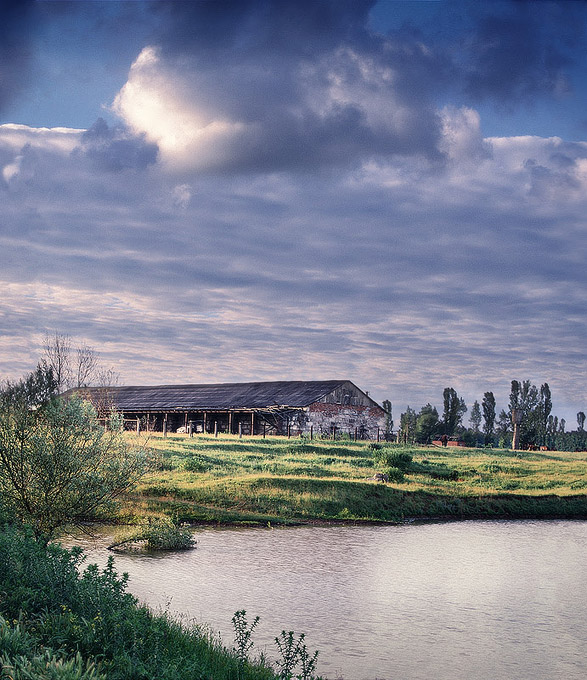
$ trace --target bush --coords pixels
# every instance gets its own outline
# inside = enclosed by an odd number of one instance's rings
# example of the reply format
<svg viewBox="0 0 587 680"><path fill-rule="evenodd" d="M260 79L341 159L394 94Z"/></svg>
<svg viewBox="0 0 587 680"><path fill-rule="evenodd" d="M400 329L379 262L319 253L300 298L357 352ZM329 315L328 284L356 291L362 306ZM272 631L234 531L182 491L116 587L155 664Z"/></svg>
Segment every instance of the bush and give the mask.
<svg viewBox="0 0 587 680"><path fill-rule="evenodd" d="M190 529L187 524L179 524L168 517L154 517L142 522L139 527L133 530L122 539L109 547L112 549L139 543L143 544L146 549L163 551L182 550L193 548L196 542Z"/></svg>
<svg viewBox="0 0 587 680"><path fill-rule="evenodd" d="M404 470L410 466L413 459L412 455L404 451L394 451L384 450L377 454L376 459L380 465L392 468L398 468Z"/></svg>
<svg viewBox="0 0 587 680"><path fill-rule="evenodd" d="M399 483L404 481L404 472L400 469L396 467L388 467L385 469L385 473L388 477L389 482L394 482Z"/></svg>

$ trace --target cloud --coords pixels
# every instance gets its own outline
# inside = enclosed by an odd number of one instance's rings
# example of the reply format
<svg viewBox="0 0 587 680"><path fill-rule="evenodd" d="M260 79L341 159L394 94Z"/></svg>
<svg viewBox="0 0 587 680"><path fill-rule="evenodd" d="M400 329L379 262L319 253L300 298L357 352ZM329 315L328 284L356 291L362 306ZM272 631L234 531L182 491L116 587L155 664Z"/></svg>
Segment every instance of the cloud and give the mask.
<svg viewBox="0 0 587 680"><path fill-rule="evenodd" d="M4 65L0 72L0 115L7 104L22 92L26 85L29 74L30 58L30 19L34 5L31 0L6 0L1 4L0 13L0 63Z"/></svg>
<svg viewBox="0 0 587 680"><path fill-rule="evenodd" d="M196 175L186 182L157 163L129 172L103 172L88 152L86 134L0 128L0 152L7 154L4 166L21 163L3 193L3 223L0 232L1 326L20 347L16 366L6 352L0 354L0 372L15 378L28 355L32 366L44 330L58 328L103 349L107 363L115 362L124 382L210 381L347 376L382 398L416 407L439 398L444 387L452 384L470 403L491 388L503 407L512 377L549 382L557 399L584 409L585 400L584 217L586 206L585 144L533 137L482 139L475 110L443 110L441 147L448 160L441 171L413 157L392 157L329 173L303 173ZM98 126L98 140L110 141L112 131Z"/></svg>
<svg viewBox="0 0 587 680"><path fill-rule="evenodd" d="M431 97L440 60L436 54L420 42L405 41L398 35L386 38L369 32L366 27L371 3L316 1L286 2L205 3L171 3L161 8L169 29L161 31L158 41L143 49L131 67L128 79L113 103L113 109L129 127L160 147L162 161L172 170L273 172L358 165L366 158L419 154L437 163L441 158L437 146L442 126Z"/></svg>
<svg viewBox="0 0 587 680"><path fill-rule="evenodd" d="M512 2L479 3L472 10L477 17L477 23L466 42L467 57L465 89L475 102L489 97L503 104L513 105L519 102L527 103L531 97L544 94L559 97L568 93L572 86L569 76L570 68L576 59L574 52L581 44L586 28L583 3L532 2L518 1Z"/></svg>
<svg viewBox="0 0 587 680"><path fill-rule="evenodd" d="M94 125L82 134L80 149L93 163L97 169L114 172L119 172L125 169L144 169L157 161L158 148L156 144L146 142L143 135L136 136L121 128L109 128L104 119L99 118Z"/></svg>

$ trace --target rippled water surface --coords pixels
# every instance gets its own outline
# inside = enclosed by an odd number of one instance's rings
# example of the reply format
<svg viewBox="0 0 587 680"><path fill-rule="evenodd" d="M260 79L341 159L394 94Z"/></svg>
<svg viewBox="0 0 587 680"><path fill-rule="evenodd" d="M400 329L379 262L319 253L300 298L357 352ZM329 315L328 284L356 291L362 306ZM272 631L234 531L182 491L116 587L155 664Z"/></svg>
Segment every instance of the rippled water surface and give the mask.
<svg viewBox="0 0 587 680"><path fill-rule="evenodd" d="M246 609L251 620L257 614L262 619L254 635L257 648L274 657L274 637L284 629L305 632L309 650L320 649L319 672L332 679L341 676L346 680L524 680L587 679L587 611L587 522L465 522L399 526L309 527L282 529L206 529L197 531L198 549L164 556L116 555L117 568L130 574L130 590L144 602L210 625L229 646L232 642L231 618L237 609ZM91 560L104 563L106 538L84 544Z"/></svg>

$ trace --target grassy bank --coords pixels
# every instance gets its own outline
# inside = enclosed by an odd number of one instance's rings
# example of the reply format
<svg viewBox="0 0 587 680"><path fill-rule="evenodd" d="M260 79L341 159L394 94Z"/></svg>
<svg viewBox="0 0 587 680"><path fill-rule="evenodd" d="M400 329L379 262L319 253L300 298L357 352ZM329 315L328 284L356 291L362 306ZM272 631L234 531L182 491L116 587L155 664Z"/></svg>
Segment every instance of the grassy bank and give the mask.
<svg viewBox="0 0 587 680"><path fill-rule="evenodd" d="M127 519L151 513L173 514L183 521L221 523L245 522L262 523L283 523L314 520L333 521L349 520L395 522L413 518L431 519L506 518L587 518L587 453L547 452L516 452L495 449L409 448L360 442L304 441L282 438L253 438L171 435L166 438L152 433L146 445L157 455L157 466L125 500L120 518ZM370 479L377 472L388 474L389 482L383 484Z"/></svg>
<svg viewBox="0 0 587 680"><path fill-rule="evenodd" d="M278 675L263 662L250 663L239 658L237 653L224 648L220 642L198 626L185 626L164 615L157 615L138 603L126 590L126 578L118 575L112 562L101 572L94 564L81 570L82 555L80 550L66 550L56 545L44 546L22 531L4 528L0 534L0 678L14 680L180 680L277 680Z"/></svg>

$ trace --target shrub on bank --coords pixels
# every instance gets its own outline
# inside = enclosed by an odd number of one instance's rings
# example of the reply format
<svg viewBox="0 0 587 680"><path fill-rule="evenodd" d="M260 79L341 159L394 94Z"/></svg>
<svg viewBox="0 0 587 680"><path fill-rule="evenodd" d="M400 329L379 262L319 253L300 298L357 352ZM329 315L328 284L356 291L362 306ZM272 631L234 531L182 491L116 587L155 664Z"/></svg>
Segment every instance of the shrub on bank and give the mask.
<svg viewBox="0 0 587 680"><path fill-rule="evenodd" d="M275 674L268 666L240 663L238 658L199 627L186 627L164 615L155 615L126 591L127 577L116 572L112 558L102 571L94 564L81 571L84 556L80 549L67 550L55 545L43 546L27 534L9 528L0 532L0 615L3 619L0 623L0 678L26 679L95 680L106 676L110 680L238 680L275 680Z"/></svg>

